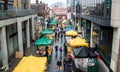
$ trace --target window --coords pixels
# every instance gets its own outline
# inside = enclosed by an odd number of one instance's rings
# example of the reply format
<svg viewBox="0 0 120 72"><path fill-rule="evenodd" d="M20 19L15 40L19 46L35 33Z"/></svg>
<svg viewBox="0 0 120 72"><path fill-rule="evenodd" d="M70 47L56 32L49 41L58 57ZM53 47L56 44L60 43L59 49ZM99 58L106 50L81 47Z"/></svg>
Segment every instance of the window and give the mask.
<svg viewBox="0 0 120 72"><path fill-rule="evenodd" d="M107 27L101 27L101 30L99 31L101 35L98 36L100 36L99 39L100 37L98 47L98 52L100 53L107 64L110 65L111 54L112 46L113 30L113 28Z"/></svg>
<svg viewBox="0 0 120 72"><path fill-rule="evenodd" d="M8 52L9 56L15 52L18 48L18 42L17 29L17 24L13 24L8 26L7 25L6 31L7 29L7 33L8 47Z"/></svg>
<svg viewBox="0 0 120 72"><path fill-rule="evenodd" d="M82 12L82 14L87 15L97 16L98 18L98 16L101 17L110 17L111 13L111 0L83 0L80 2L82 7L81 6Z"/></svg>
<svg viewBox="0 0 120 72"><path fill-rule="evenodd" d="M0 3L0 10L4 10L4 4L2 3Z"/></svg>
<svg viewBox="0 0 120 72"><path fill-rule="evenodd" d="M108 40L108 37L109 35L107 30L101 30L100 33L101 33L100 38L100 40Z"/></svg>
<svg viewBox="0 0 120 72"><path fill-rule="evenodd" d="M107 0L106 2L107 12L107 17L110 17L111 13L111 0Z"/></svg>

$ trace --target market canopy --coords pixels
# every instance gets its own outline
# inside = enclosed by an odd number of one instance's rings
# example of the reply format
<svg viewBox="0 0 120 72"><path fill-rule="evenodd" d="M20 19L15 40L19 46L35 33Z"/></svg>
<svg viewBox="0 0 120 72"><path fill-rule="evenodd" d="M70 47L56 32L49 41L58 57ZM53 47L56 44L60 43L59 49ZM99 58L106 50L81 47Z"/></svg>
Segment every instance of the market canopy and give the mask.
<svg viewBox="0 0 120 72"><path fill-rule="evenodd" d="M49 29L46 29L42 31L41 34L52 34L53 32L53 31Z"/></svg>
<svg viewBox="0 0 120 72"><path fill-rule="evenodd" d="M86 40L79 37L77 37L75 38L70 40L70 46L74 46L72 47L79 46L83 46L88 47L88 43L86 43Z"/></svg>
<svg viewBox="0 0 120 72"><path fill-rule="evenodd" d="M50 22L50 25L54 25L58 23L56 22Z"/></svg>
<svg viewBox="0 0 120 72"><path fill-rule="evenodd" d="M64 31L74 30L72 28L66 28Z"/></svg>
<svg viewBox="0 0 120 72"><path fill-rule="evenodd" d="M77 36L79 34L73 30L70 30L66 32L66 35L69 36Z"/></svg>
<svg viewBox="0 0 120 72"><path fill-rule="evenodd" d="M44 72L44 71L46 68L47 58L45 57L37 57L33 56L29 56L27 57L23 57L21 61L20 62L12 72Z"/></svg>
<svg viewBox="0 0 120 72"><path fill-rule="evenodd" d="M68 23L69 25L69 23L66 19L62 21L62 24Z"/></svg>
<svg viewBox="0 0 120 72"><path fill-rule="evenodd" d="M57 24L57 20L59 19L55 18L50 22L50 25L54 25Z"/></svg>
<svg viewBox="0 0 120 72"><path fill-rule="evenodd" d="M52 40L48 38L44 37L41 38L35 41L34 45L37 46L47 46L52 44Z"/></svg>
<svg viewBox="0 0 120 72"><path fill-rule="evenodd" d="M65 28L72 28L72 25L66 25Z"/></svg>
<svg viewBox="0 0 120 72"><path fill-rule="evenodd" d="M86 48L85 46L83 46L79 48L73 48L73 52L76 58L89 58L87 57L92 58L97 58L97 54L94 52L95 51L90 48Z"/></svg>

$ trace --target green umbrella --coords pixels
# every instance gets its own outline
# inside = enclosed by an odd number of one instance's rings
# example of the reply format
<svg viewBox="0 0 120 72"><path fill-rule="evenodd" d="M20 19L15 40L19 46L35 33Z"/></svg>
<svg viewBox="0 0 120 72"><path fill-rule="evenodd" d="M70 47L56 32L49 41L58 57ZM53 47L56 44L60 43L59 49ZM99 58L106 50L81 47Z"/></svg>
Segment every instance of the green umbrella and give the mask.
<svg viewBox="0 0 120 72"><path fill-rule="evenodd" d="M52 40L48 38L44 37L41 38L35 41L34 45L37 46L47 46L52 44Z"/></svg>
<svg viewBox="0 0 120 72"><path fill-rule="evenodd" d="M50 25L54 25L58 23L56 22L51 22Z"/></svg>
<svg viewBox="0 0 120 72"><path fill-rule="evenodd" d="M68 25L66 26L64 27L66 28L72 28L72 25Z"/></svg>
<svg viewBox="0 0 120 72"><path fill-rule="evenodd" d="M49 23L52 25L58 24L57 23L57 19L55 18Z"/></svg>
<svg viewBox="0 0 120 72"><path fill-rule="evenodd" d="M49 29L45 29L45 30L40 33L43 34L52 34L53 32L53 31Z"/></svg>

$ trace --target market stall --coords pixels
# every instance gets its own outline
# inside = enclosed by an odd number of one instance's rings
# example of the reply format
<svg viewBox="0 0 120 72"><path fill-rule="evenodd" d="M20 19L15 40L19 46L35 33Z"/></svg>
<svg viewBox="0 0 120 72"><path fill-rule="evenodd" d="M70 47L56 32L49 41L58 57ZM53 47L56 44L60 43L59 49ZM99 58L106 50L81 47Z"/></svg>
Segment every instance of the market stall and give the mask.
<svg viewBox="0 0 120 72"><path fill-rule="evenodd" d="M66 32L66 36L77 36L79 34L77 32L73 30L70 30Z"/></svg>
<svg viewBox="0 0 120 72"><path fill-rule="evenodd" d="M52 30L55 30L55 27L58 21L58 20L59 19L55 18L50 22L50 26L52 27Z"/></svg>
<svg viewBox="0 0 120 72"><path fill-rule="evenodd" d="M82 46L88 47L88 45L90 44L86 43L86 40L79 37L77 37L70 40L70 45L71 47Z"/></svg>
<svg viewBox="0 0 120 72"><path fill-rule="evenodd" d="M46 36L48 38L53 40L54 39L53 36L53 31L49 29L46 29L42 31L41 34Z"/></svg>
<svg viewBox="0 0 120 72"><path fill-rule="evenodd" d="M29 56L27 57L23 57L22 59L12 72L45 72L46 69L47 59L46 57L37 57L33 56Z"/></svg>
<svg viewBox="0 0 120 72"><path fill-rule="evenodd" d="M73 48L73 53L75 57L74 61L75 69L75 70L79 71L88 72L98 72L98 62L97 58L98 56L93 49L89 48L87 48L84 46L77 48ZM77 62L77 63L76 64L76 62Z"/></svg>
<svg viewBox="0 0 120 72"><path fill-rule="evenodd" d="M49 48L50 49L52 50L51 44L52 46L52 40L48 38L44 37L41 38L35 41L34 45L37 46L37 52L36 50L38 57L40 55L41 56L45 56L47 53ZM48 56L48 55L47 54L47 56Z"/></svg>

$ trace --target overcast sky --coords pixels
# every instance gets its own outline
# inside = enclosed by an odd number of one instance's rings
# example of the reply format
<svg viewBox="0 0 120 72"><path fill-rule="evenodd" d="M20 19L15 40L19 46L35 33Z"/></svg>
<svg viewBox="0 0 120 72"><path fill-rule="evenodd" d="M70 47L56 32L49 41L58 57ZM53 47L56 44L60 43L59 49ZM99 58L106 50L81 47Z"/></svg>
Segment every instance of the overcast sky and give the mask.
<svg viewBox="0 0 120 72"><path fill-rule="evenodd" d="M66 2L66 0L39 0L39 3L41 1L49 5L49 6L54 3L59 2L67 3ZM31 3L35 3L37 1L35 0L31 0Z"/></svg>

